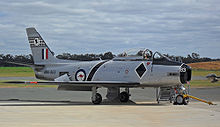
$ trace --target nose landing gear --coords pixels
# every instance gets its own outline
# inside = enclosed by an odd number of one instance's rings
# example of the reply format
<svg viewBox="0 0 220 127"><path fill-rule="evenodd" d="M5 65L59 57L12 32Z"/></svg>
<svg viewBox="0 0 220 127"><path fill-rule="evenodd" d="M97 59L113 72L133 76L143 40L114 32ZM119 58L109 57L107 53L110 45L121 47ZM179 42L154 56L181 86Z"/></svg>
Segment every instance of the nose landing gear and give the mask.
<svg viewBox="0 0 220 127"><path fill-rule="evenodd" d="M175 105L187 105L189 102L189 97L184 95L187 95L187 92L183 85L179 85L181 86L176 86L175 88L171 87L162 87L156 88L156 94L158 105L160 102L161 101L170 101L170 103L173 103Z"/></svg>
<svg viewBox="0 0 220 127"><path fill-rule="evenodd" d="M177 94L176 99L173 104L176 105L187 105L189 102L189 97L185 97L182 95L178 95Z"/></svg>
<svg viewBox="0 0 220 127"><path fill-rule="evenodd" d="M174 103L172 104L177 105L187 105L189 102L189 98L191 98L202 102L206 103L210 105L216 105L212 103L212 102L201 99L188 94L184 87L182 86L181 86L177 88L174 88L175 94L173 95L174 97Z"/></svg>
<svg viewBox="0 0 220 127"><path fill-rule="evenodd" d="M174 90L173 94L174 92L173 97L173 104L176 105L187 105L189 102L189 97L187 96L183 96L188 94L187 93L187 92L183 85L180 86L176 88L174 88Z"/></svg>

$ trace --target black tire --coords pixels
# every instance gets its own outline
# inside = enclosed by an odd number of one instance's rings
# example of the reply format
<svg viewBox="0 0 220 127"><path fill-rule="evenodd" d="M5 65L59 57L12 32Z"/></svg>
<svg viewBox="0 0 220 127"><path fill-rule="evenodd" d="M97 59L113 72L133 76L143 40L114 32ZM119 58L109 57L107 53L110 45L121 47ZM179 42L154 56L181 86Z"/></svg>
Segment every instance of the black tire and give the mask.
<svg viewBox="0 0 220 127"><path fill-rule="evenodd" d="M183 103L184 105L188 105L189 101L189 97L185 97L183 101Z"/></svg>
<svg viewBox="0 0 220 127"><path fill-rule="evenodd" d="M129 98L129 94L126 92L121 92L120 95L120 101L123 102L128 102Z"/></svg>
<svg viewBox="0 0 220 127"><path fill-rule="evenodd" d="M95 97L96 95L95 99L96 98L94 102L92 99L92 103L95 104L100 104L102 101L102 96L98 93L96 93Z"/></svg>
<svg viewBox="0 0 220 127"><path fill-rule="evenodd" d="M182 95L177 95L176 100L175 99L176 104L181 105L183 105L184 101L184 99Z"/></svg>

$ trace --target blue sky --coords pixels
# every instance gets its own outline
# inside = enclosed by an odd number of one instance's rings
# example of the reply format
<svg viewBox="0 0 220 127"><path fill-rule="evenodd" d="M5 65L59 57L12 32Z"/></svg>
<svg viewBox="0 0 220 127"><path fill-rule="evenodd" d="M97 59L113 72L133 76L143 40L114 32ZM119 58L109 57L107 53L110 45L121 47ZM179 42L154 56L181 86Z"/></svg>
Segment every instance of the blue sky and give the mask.
<svg viewBox="0 0 220 127"><path fill-rule="evenodd" d="M110 51L116 54L128 49L142 47L168 54L185 56L194 52L198 53L203 57L220 58L220 0L214 0L134 0L65 0L67 1L49 0L39 1L33 0L21 0L17 1L9 0L0 0L0 54L27 54L31 53L28 43L25 31L25 28L30 27L35 27L45 40L56 55L66 52L79 54L92 53L102 53Z"/></svg>

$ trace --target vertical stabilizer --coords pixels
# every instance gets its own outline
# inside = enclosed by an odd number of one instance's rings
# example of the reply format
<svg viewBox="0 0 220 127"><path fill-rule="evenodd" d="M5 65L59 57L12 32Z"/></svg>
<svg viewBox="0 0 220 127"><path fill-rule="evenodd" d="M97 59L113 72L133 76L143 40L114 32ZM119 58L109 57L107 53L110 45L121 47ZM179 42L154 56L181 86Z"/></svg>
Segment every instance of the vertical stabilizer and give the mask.
<svg viewBox="0 0 220 127"><path fill-rule="evenodd" d="M58 61L58 60L54 55L54 54L49 48L43 39L40 35L36 30L35 28L27 28L26 30L28 38L29 43L31 48L34 62L34 64L45 64L54 63Z"/></svg>

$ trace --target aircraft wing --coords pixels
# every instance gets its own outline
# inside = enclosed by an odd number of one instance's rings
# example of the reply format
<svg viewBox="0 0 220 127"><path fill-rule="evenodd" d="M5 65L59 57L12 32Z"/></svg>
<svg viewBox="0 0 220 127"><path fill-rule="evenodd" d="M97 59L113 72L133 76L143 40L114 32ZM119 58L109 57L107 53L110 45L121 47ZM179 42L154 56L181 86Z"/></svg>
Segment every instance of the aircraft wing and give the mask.
<svg viewBox="0 0 220 127"><path fill-rule="evenodd" d="M140 85L140 83L136 82L131 82L115 81L9 81L4 83L19 84L24 84L41 85L69 85L79 87L77 86L91 87L95 86L98 87L139 87Z"/></svg>

